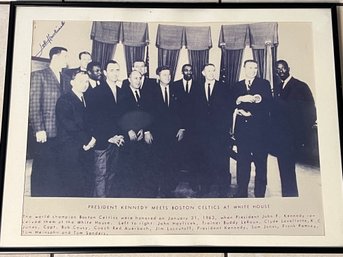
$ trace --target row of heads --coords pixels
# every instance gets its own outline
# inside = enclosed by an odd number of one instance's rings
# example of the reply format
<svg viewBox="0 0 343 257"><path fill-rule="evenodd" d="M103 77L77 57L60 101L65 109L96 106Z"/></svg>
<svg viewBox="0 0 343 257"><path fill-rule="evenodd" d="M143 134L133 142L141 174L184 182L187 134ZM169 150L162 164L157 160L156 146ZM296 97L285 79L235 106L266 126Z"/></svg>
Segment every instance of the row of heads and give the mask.
<svg viewBox="0 0 343 257"><path fill-rule="evenodd" d="M79 52L80 67L86 70L89 74L90 78L96 80L101 77L101 66L100 62L93 61L90 53L86 51ZM250 79L256 77L258 68L258 64L254 59L249 59L244 62L243 66L245 69L245 76ZM288 63L284 60L277 60L275 67L276 74L283 80L289 76L290 69ZM201 68L202 74L206 80L211 80L215 79L215 75L216 69L215 65L211 63L207 63ZM139 71L143 77L147 72L147 67L144 60L138 59L133 61L132 71ZM192 79L193 73L193 68L191 64L184 64L181 69L184 79L188 80ZM50 60L52 60L55 55L61 55L64 51L65 53L69 50L63 47L52 47L49 53ZM169 66L161 66L156 69L156 75L159 77L164 70L166 74L168 71L171 77L172 71ZM120 69L118 62L113 60L109 60L102 69L108 73L108 66L118 65L117 66L118 73Z"/></svg>

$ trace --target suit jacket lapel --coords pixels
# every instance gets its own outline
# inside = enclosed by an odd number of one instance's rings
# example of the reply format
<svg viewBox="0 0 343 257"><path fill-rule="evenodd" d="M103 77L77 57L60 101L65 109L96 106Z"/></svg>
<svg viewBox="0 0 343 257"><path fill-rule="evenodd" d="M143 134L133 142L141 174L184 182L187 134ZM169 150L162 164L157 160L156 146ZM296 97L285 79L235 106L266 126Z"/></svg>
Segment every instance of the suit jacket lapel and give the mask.
<svg viewBox="0 0 343 257"><path fill-rule="evenodd" d="M283 90L281 87L280 92L280 96L283 98L287 98L289 93L291 89L291 84L293 80L293 76L284 87Z"/></svg>
<svg viewBox="0 0 343 257"><path fill-rule="evenodd" d="M49 76L53 79L55 83L54 83L57 88L62 91L61 84L61 80L59 83L58 80L55 74L50 67L48 67L47 72L48 72L48 76Z"/></svg>
<svg viewBox="0 0 343 257"><path fill-rule="evenodd" d="M83 104L76 94L72 91L71 90L72 94L71 92L72 97L72 101L74 102L76 107L80 109L81 109L85 108L84 104ZM87 103L86 104L87 106Z"/></svg>
<svg viewBox="0 0 343 257"><path fill-rule="evenodd" d="M243 94L248 94L248 92L246 84L245 85L246 81L245 83L246 80L242 80L240 83L240 86Z"/></svg>

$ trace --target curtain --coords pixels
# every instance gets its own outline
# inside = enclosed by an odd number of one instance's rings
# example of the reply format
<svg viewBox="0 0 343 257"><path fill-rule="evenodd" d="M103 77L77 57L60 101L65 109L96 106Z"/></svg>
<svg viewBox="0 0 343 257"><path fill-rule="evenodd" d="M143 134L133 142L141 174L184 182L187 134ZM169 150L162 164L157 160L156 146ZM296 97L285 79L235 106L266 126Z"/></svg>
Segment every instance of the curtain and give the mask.
<svg viewBox="0 0 343 257"><path fill-rule="evenodd" d="M278 23L257 23L255 24L250 24L249 27L250 42L253 53L254 59L258 62L258 66L259 70L258 75L262 78L269 80L269 81L273 90L274 80L275 68L274 68L277 57L278 35Z"/></svg>
<svg viewBox="0 0 343 257"><path fill-rule="evenodd" d="M92 60L100 63L102 68L104 69L107 61L111 60L115 52L116 46L116 44L109 44L103 43L93 40L92 49Z"/></svg>
<svg viewBox="0 0 343 257"><path fill-rule="evenodd" d="M126 61L126 66L128 75L131 73L134 60L144 60L145 54L145 49L149 42L148 25L147 23L129 22L122 22L122 28L120 37L122 42L124 46L125 57Z"/></svg>
<svg viewBox="0 0 343 257"><path fill-rule="evenodd" d="M274 94L274 85L276 85L280 79L276 74L276 66L275 64L277 60L277 46L273 46L275 47L271 47L272 61L272 71L271 78L273 78L269 81L271 81L271 86L273 96ZM268 78L267 76L266 78Z"/></svg>
<svg viewBox="0 0 343 257"><path fill-rule="evenodd" d="M257 76L261 78L264 78L264 69L265 53L265 49L252 49L253 55L254 60L257 61L258 65L258 71Z"/></svg>
<svg viewBox="0 0 343 257"><path fill-rule="evenodd" d="M190 62L193 68L193 79L196 81L201 81L202 79L202 70L203 66L209 62L209 50L188 50L188 54Z"/></svg>
<svg viewBox="0 0 343 257"><path fill-rule="evenodd" d="M132 71L133 63L136 60L144 60L145 54L145 46L137 47L132 46L128 46L124 45L125 58L126 62L127 73L129 77L129 75L131 72Z"/></svg>
<svg viewBox="0 0 343 257"><path fill-rule="evenodd" d="M103 69L107 61L111 60L115 52L116 46L120 39L120 32L121 22L103 22L95 21L92 25L91 35L90 36L93 41L92 46L92 60L100 62Z"/></svg>
<svg viewBox="0 0 343 257"><path fill-rule="evenodd" d="M170 67L172 72L172 80L173 82L178 62L180 50L184 44L184 26L163 25L159 25L158 27L156 41L156 46L158 49L158 66L163 66L165 65Z"/></svg>
<svg viewBox="0 0 343 257"><path fill-rule="evenodd" d="M177 64L179 58L179 54L180 50L171 50L159 48L158 51L158 66L169 66L171 70L171 81L173 81L176 72Z"/></svg>
<svg viewBox="0 0 343 257"><path fill-rule="evenodd" d="M146 77L148 77L149 79L150 75L149 73L150 65L149 50L149 45L147 45L146 50L146 54L145 58L147 70L146 75L145 73Z"/></svg>
<svg viewBox="0 0 343 257"><path fill-rule="evenodd" d="M248 29L248 24L241 24L239 25L222 25L218 45L222 50L221 58L220 77L221 82L226 84L231 85L238 81L241 68L243 53L245 46L249 44Z"/></svg>
<svg viewBox="0 0 343 257"><path fill-rule="evenodd" d="M202 80L202 74L201 74L203 66L209 62L209 50L212 46L212 43L210 26L206 26L204 27L185 27L185 45L188 50L189 61L193 68L193 79L197 81Z"/></svg>
<svg viewBox="0 0 343 257"><path fill-rule="evenodd" d="M234 50L227 50L224 48L222 48L221 60L220 79L222 83L227 84L231 86L239 80L239 76L240 74L242 61L243 53L244 49Z"/></svg>

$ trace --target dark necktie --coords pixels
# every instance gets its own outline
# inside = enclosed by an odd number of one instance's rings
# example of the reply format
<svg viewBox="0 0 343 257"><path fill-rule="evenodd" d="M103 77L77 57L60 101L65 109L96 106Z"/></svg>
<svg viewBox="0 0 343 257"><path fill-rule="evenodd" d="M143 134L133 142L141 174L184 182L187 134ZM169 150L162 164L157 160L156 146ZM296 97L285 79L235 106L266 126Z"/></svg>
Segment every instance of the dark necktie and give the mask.
<svg viewBox="0 0 343 257"><path fill-rule="evenodd" d="M86 107L86 103L84 98L85 97L81 96L81 101L84 107Z"/></svg>
<svg viewBox="0 0 343 257"><path fill-rule="evenodd" d="M189 93L189 81L186 81L186 93Z"/></svg>
<svg viewBox="0 0 343 257"><path fill-rule="evenodd" d="M168 101L168 94L167 87L165 87L164 93L164 97L165 103L167 107L169 106Z"/></svg>
<svg viewBox="0 0 343 257"><path fill-rule="evenodd" d="M141 101L140 100L139 89L137 89L136 91L135 89L135 94L137 102Z"/></svg>
<svg viewBox="0 0 343 257"><path fill-rule="evenodd" d="M209 103L210 101L211 91L210 84L210 82L207 86L207 93L208 99L207 99Z"/></svg>
<svg viewBox="0 0 343 257"><path fill-rule="evenodd" d="M252 81L248 80L248 85L247 89L248 87L248 93L251 89L251 82Z"/></svg>
<svg viewBox="0 0 343 257"><path fill-rule="evenodd" d="M281 97L284 93L284 83L286 82L282 81L281 81L280 85L280 89L278 90L280 90L278 96Z"/></svg>

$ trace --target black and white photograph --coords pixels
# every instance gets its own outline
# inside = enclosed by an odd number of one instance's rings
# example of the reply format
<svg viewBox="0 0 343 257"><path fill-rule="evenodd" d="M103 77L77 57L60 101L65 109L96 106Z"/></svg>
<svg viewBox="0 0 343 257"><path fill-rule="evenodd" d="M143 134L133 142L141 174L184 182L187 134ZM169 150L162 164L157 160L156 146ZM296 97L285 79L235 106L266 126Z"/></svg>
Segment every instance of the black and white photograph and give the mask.
<svg viewBox="0 0 343 257"><path fill-rule="evenodd" d="M30 88L26 191L33 197L77 197L178 198L182 197L197 198L297 197L309 187L317 191L321 189L315 97L316 90L313 79L311 24L266 22L246 24L213 24L191 23L184 25L167 23L111 22L35 21L33 25L32 68ZM288 30L301 35L306 39L306 44L289 44ZM306 57L296 61L300 52Z"/></svg>
<svg viewBox="0 0 343 257"><path fill-rule="evenodd" d="M55 237L64 242L72 237L105 238L109 236L136 236L127 245L139 244L139 238L145 236L162 236L188 235L189 239L170 244L191 244L193 236L198 236L200 245L207 235L235 236L240 235L271 237L285 245L298 243L296 239L286 241L284 236L297 236L327 238L320 243L328 244L336 228L328 219L328 208L341 209L341 203L334 207L328 201L327 192L334 188L337 195L341 190L341 183L330 183L340 176L339 148L333 46L327 43L324 51L320 40L324 35L332 42L330 10L312 10L306 15L300 9L282 9L282 15L277 16L263 9L165 9L105 8L94 11L86 8L65 8L60 16L56 7L41 7L36 14L29 13L31 7L19 7L17 12L10 116L4 203L16 183L21 186L14 198L19 199L16 216L21 222L15 225L23 244L41 245L35 238L48 237L47 244ZM30 45L24 47L18 36L23 36ZM27 17L31 24L18 23ZM3 239L10 245L15 239ZM325 117L330 110L333 119ZM9 231L11 224L1 230ZM16 79L15 72L23 72ZM328 144L334 153L328 153ZM108 239L98 244L105 245ZM16 131L10 128L16 124Z"/></svg>

